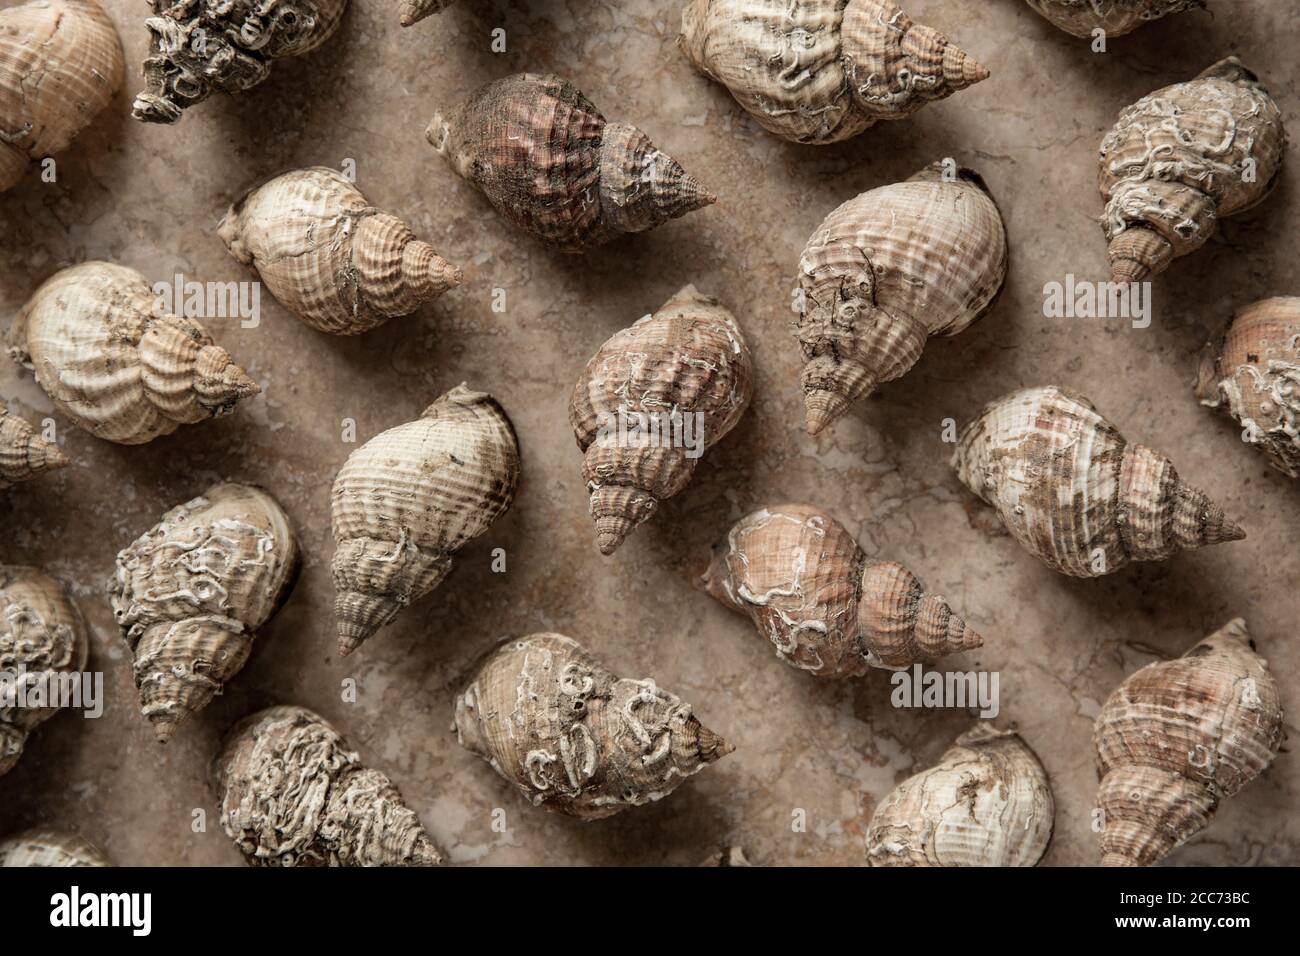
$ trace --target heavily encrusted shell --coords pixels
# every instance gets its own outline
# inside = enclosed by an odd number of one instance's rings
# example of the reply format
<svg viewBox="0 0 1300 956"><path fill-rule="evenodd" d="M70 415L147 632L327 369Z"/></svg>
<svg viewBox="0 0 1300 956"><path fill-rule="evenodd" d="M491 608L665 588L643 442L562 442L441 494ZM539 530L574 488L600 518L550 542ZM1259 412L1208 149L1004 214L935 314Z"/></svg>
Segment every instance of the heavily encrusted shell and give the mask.
<svg viewBox="0 0 1300 956"><path fill-rule="evenodd" d="M166 742L180 724L206 706L247 662L257 630L288 600L301 566L300 551L284 511L270 494L254 486L229 483L216 485L204 494L167 512L159 523L118 554L116 575L108 585L116 620L134 657L134 674L143 715L150 720L160 742Z"/></svg>
<svg viewBox="0 0 1300 956"><path fill-rule="evenodd" d="M411 603L435 588L451 570L455 551L486 531L512 504L520 476L519 446L513 425L501 406L488 393L472 391L462 384L434 401L417 420L383 432L352 453L338 473L332 491L332 525L336 548L332 564L340 655L346 656Z"/></svg>
<svg viewBox="0 0 1300 956"><path fill-rule="evenodd" d="M0 564L0 671L11 683L0 699L0 778L9 772L21 757L29 734L39 725L56 714L59 708L32 706L33 700L16 697L20 683L44 695L54 689L49 684L60 680L60 675L77 675L85 669L88 652L88 634L85 622L65 587L58 581L37 568ZM11 701L8 692L15 694Z"/></svg>
<svg viewBox="0 0 1300 956"><path fill-rule="evenodd" d="M859 676L872 667L899 668L982 646L982 640L939 596L925 592L919 579L896 562L870 560L846 529L827 512L809 505L785 504L759 509L737 522L713 552L712 562L699 583L715 598L729 608L749 616L760 633L772 642L780 659L820 677Z"/></svg>
<svg viewBox="0 0 1300 956"><path fill-rule="evenodd" d="M222 828L252 866L435 866L443 861L436 847L391 780L380 771L365 767L340 734L317 714L300 707L283 706L266 709L244 719L232 729L213 765Z"/></svg>
<svg viewBox="0 0 1300 956"><path fill-rule="evenodd" d="M100 868L112 866L111 862L98 848L75 834L46 828L34 828L0 841L0 868L20 867L47 868Z"/></svg>
<svg viewBox="0 0 1300 956"><path fill-rule="evenodd" d="M1053 832L1054 802L1048 779L1034 752L1014 733L980 725L961 735L936 766L910 777L893 790L876 808L866 837L867 859L870 866L959 867L1035 866L1045 853Z"/></svg>
<svg viewBox="0 0 1300 956"><path fill-rule="evenodd" d="M1107 204L1102 222L1114 281L1137 282L1164 271L1173 259L1199 249L1214 234L1220 220L1256 205L1273 189L1287 147L1280 109L1253 73L1230 56L1207 69L1194 80L1162 88L1123 110L1117 123L1100 145L1100 191Z"/></svg>
<svg viewBox="0 0 1300 956"><path fill-rule="evenodd" d="M659 309L609 338L587 365L571 396L569 419L584 458L583 475L590 492L590 508L601 553L610 555L633 529L651 516L659 502L680 492L690 480L700 456L685 446L688 427L694 429L699 455L716 444L736 425L751 401L753 382L752 358L736 318L714 299L687 285Z"/></svg>
<svg viewBox="0 0 1300 956"><path fill-rule="evenodd" d="M1280 748L1284 726L1278 688L1263 659L1252 650L1244 621L1237 618L1196 645L1180 658L1150 664L1126 678L1107 700L1095 722L1094 743L1099 781L1097 804L1103 815L1101 839L1102 865L1143 866L1156 863L1208 825L1221 799L1235 793L1268 768Z"/></svg>
<svg viewBox="0 0 1300 956"><path fill-rule="evenodd" d="M625 123L609 123L575 86L556 75L515 74L484 85L450 113L435 115L425 135L460 175L481 189L500 214L534 236L566 252L579 252L625 234L644 231L716 200L672 158L655 147L641 130Z"/></svg>
<svg viewBox="0 0 1300 956"><path fill-rule="evenodd" d="M1246 534L1199 490L1183 482L1168 458L1146 447L1130 443L1085 399L1056 386L1017 390L987 405L978 417L963 430L952 462L962 482L995 510L1016 540L1050 567L1070 576L1095 577L1116 571L1133 561L1165 560L1181 550L1244 538Z"/></svg>
<svg viewBox="0 0 1300 956"><path fill-rule="evenodd" d="M0 490L5 490L20 482L29 480L47 471L66 467L70 462L56 444L45 440L28 422L10 413L5 403L0 400Z"/></svg>
<svg viewBox="0 0 1300 956"><path fill-rule="evenodd" d="M1003 286L1009 257L1005 226L996 205L979 175L948 160L931 165L906 181L870 190L836 208L811 236L800 258L795 330L806 362L802 375L808 433L815 434L840 417L852 403L872 393L878 385L903 375L918 361L929 335L958 335L989 309Z"/></svg>
<svg viewBox="0 0 1300 956"><path fill-rule="evenodd" d="M197 321L157 311L157 299L144 277L132 269L104 262L88 262L59 271L38 288L8 330L9 356L33 371L38 382L62 412L83 429L100 438L125 444L141 444L175 431L182 424L196 423L231 411L239 400L261 391Z"/></svg>
<svg viewBox="0 0 1300 956"><path fill-rule="evenodd" d="M735 749L700 723L689 704L650 681L616 677L572 638L553 633L540 633L505 641L479 661L455 704L454 726L460 744L487 761L531 803L586 820L605 818L626 808L662 799L685 779Z"/></svg>
<svg viewBox="0 0 1300 956"><path fill-rule="evenodd" d="M1109 36L1120 36L1131 32L1146 23L1171 14L1205 7L1205 0L1025 0L1033 9L1057 27L1077 37L1090 37L1096 29L1101 29Z"/></svg>
<svg viewBox="0 0 1300 956"><path fill-rule="evenodd" d="M401 26L408 27L433 14L441 11L452 4L456 0L399 0Z"/></svg>

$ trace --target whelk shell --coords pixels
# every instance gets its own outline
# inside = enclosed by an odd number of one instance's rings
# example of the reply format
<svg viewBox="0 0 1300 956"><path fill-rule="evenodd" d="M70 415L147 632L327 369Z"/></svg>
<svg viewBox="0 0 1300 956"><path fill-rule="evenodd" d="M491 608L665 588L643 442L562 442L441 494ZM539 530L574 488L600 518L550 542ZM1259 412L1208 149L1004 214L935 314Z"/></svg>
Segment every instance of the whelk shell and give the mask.
<svg viewBox="0 0 1300 956"><path fill-rule="evenodd" d="M1030 7L1057 27L1077 37L1090 37L1098 28L1109 36L1121 36L1129 33L1146 23L1171 14L1205 7L1205 0L1026 0Z"/></svg>
<svg viewBox="0 0 1300 956"><path fill-rule="evenodd" d="M111 863L103 853L91 843L74 834L47 828L37 827L0 841L0 868L19 867L54 868L64 868L111 867Z"/></svg>
<svg viewBox="0 0 1300 956"><path fill-rule="evenodd" d="M5 490L20 482L29 480L45 472L66 467L70 462L56 444L45 440L28 422L10 413L5 403L0 400L0 490Z"/></svg>

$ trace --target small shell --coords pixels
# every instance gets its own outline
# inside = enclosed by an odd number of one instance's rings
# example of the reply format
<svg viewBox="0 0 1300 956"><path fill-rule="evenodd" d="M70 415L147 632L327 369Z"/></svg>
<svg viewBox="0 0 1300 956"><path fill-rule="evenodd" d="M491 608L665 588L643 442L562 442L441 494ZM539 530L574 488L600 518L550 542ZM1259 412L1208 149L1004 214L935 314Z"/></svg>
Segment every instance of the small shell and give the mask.
<svg viewBox="0 0 1300 956"><path fill-rule="evenodd" d="M352 453L338 473L332 492L332 525L336 548L332 564L340 654L345 657L410 604L435 588L451 570L454 551L484 532L511 507L520 475L519 443L507 414L488 393L471 391L463 383L426 408L420 419L383 432Z"/></svg>
<svg viewBox="0 0 1300 956"><path fill-rule="evenodd" d="M700 456L733 429L749 405L753 383L752 359L736 319L712 297L704 296L688 284L662 307L609 338L587 365L571 396L569 419L584 458L583 475L590 492L590 508L601 553L610 555L633 529L651 516L659 502L680 492L690 480Z"/></svg>
<svg viewBox="0 0 1300 956"><path fill-rule="evenodd" d="M1033 9L1060 29L1078 37L1090 37L1098 28L1111 37L1126 35L1148 22L1171 14L1205 7L1205 0L1025 0Z"/></svg>
<svg viewBox="0 0 1300 956"><path fill-rule="evenodd" d="M712 596L731 609L750 616L759 633L771 641L780 659L820 677L859 676L872 667L897 668L982 646L983 640L938 596L925 592L919 580L900 564L870 560L843 526L825 511L808 505L786 504L760 509L733 525L725 541L715 547L712 561L700 583Z"/></svg>
<svg viewBox="0 0 1300 956"><path fill-rule="evenodd" d="M1101 836L1103 866L1144 866L1156 863L1208 825L1222 797L1234 794L1270 766L1280 747L1284 725L1278 688L1263 659L1252 650L1244 621L1237 618L1175 660L1153 663L1130 675L1108 698L1095 722L1094 745L1100 786L1096 803L1104 815Z"/></svg>
<svg viewBox="0 0 1300 956"><path fill-rule="evenodd" d="M223 830L238 847L250 865L295 867L336 866L436 866L443 860L414 811L407 807L394 783L382 772L365 767L340 734L317 714L300 707L279 706L263 710L240 721L227 737L213 767Z"/></svg>
<svg viewBox="0 0 1300 956"><path fill-rule="evenodd" d="M892 791L876 808L866 836L867 860L870 866L955 867L1035 866L1044 855L1053 833L1054 802L1048 779L1034 752L1013 732L1003 732L981 724L960 736L936 766L910 777Z"/></svg>
<svg viewBox="0 0 1300 956"><path fill-rule="evenodd" d="M44 828L34 828L0 841L0 868L19 867L64 868L101 868L113 866L98 848L75 834Z"/></svg>
<svg viewBox="0 0 1300 956"><path fill-rule="evenodd" d="M426 132L428 140L461 176L480 188L501 215L536 237L566 252L579 252L627 233L641 232L714 202L715 198L683 170L677 161L655 148L643 132L625 123L609 123L571 83L555 75L517 74L486 84L450 113L435 115Z"/></svg>
<svg viewBox="0 0 1300 956"><path fill-rule="evenodd" d="M400 22L403 27L408 27L433 14L438 13L452 4L456 0L399 0L400 16Z"/></svg>
<svg viewBox="0 0 1300 956"><path fill-rule="evenodd" d="M143 715L150 720L160 742L166 742L180 724L206 706L247 662L257 630L286 602L300 570L300 552L285 513L271 496L257 487L225 483L166 513L158 524L117 555L117 573L108 585L115 616L134 658L134 674Z"/></svg>
<svg viewBox="0 0 1300 956"><path fill-rule="evenodd" d="M1131 562L1165 560L1181 550L1245 538L1245 533L1199 490L1182 481L1170 460L1146 447L1129 443L1086 399L1054 386L1016 390L985 407L979 416L963 430L952 462L963 484L994 508L1015 539L1054 570L1076 577L1096 577L1117 571Z"/></svg>
<svg viewBox="0 0 1300 956"><path fill-rule="evenodd" d="M480 661L456 701L454 726L460 744L485 760L533 804L586 820L605 818L626 808L662 799L688 777L735 749L693 717L691 706L651 681L616 677L573 639L554 633L541 633L503 642Z"/></svg>
<svg viewBox="0 0 1300 956"><path fill-rule="evenodd" d="M88 262L57 272L34 293L8 331L9 354L14 360L33 370L38 382L62 412L83 429L100 438L124 444L141 444L175 431L182 424L196 423L231 411L240 399L258 393L260 389L196 321L156 311L156 299L144 277L134 270L104 262Z"/></svg>
<svg viewBox="0 0 1300 956"><path fill-rule="evenodd" d="M0 401L0 490L5 490L16 484L33 478L45 472L66 467L70 462L57 445L44 439L28 422L10 413L4 402Z"/></svg>

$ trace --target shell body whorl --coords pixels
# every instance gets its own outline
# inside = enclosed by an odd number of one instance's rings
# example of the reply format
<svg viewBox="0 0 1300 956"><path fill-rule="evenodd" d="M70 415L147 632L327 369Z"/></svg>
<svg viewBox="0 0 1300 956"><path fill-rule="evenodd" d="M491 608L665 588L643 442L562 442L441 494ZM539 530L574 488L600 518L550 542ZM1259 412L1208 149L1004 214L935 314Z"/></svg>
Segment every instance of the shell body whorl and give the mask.
<svg viewBox="0 0 1300 956"><path fill-rule="evenodd" d="M0 400L0 492L20 482L29 480L47 471L65 467L70 463L57 444L45 440L29 423L10 412L4 402Z"/></svg>
<svg viewBox="0 0 1300 956"><path fill-rule="evenodd" d="M0 868L22 867L49 868L96 868L111 867L111 863L101 851L88 841L72 833L39 827L0 840Z"/></svg>
<svg viewBox="0 0 1300 956"><path fill-rule="evenodd" d="M1078 37L1091 37L1094 30L1102 30L1109 36L1121 36L1129 33L1146 23L1171 14L1205 7L1205 0L1026 0L1030 7L1058 28Z"/></svg>

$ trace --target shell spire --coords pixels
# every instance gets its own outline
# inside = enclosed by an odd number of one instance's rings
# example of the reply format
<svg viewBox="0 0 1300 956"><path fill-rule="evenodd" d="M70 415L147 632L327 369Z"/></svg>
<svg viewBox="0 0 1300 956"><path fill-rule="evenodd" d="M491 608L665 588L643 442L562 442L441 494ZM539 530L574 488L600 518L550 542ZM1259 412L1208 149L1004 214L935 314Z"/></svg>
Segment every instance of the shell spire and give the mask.
<svg viewBox="0 0 1300 956"><path fill-rule="evenodd" d="M69 460L56 443L48 441L26 421L10 413L5 403L0 400L0 490L5 490L20 482L34 478L45 472L62 468L70 464Z"/></svg>
<svg viewBox="0 0 1300 956"><path fill-rule="evenodd" d="M0 868L96 868L111 867L111 863L101 851L88 841L75 834L46 828L33 828L0 841Z"/></svg>

